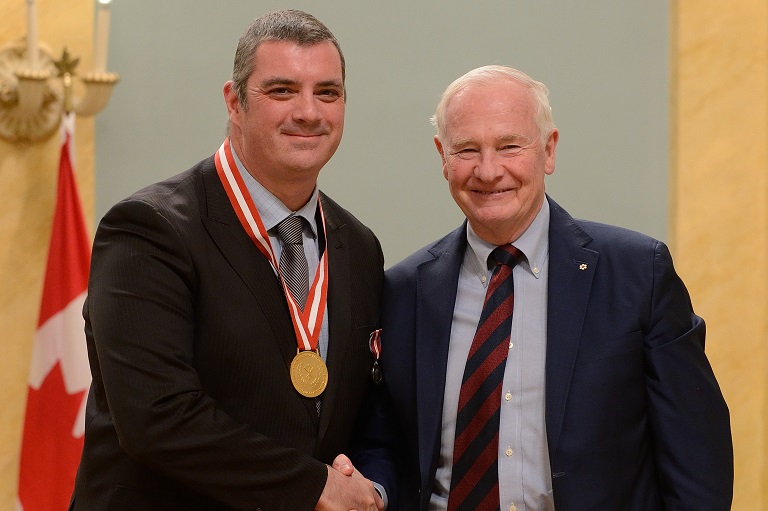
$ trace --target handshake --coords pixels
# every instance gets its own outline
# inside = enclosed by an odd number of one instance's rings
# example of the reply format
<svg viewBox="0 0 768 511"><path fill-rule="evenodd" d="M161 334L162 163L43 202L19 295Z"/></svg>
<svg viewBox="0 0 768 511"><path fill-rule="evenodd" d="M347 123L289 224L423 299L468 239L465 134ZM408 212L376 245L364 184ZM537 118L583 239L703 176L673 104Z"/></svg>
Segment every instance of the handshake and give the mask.
<svg viewBox="0 0 768 511"><path fill-rule="evenodd" d="M332 466L328 466L328 476L325 487L316 506L316 511L347 511L351 510L364 511L384 511L384 502L372 483L356 470L348 457L342 453L335 458Z"/></svg>

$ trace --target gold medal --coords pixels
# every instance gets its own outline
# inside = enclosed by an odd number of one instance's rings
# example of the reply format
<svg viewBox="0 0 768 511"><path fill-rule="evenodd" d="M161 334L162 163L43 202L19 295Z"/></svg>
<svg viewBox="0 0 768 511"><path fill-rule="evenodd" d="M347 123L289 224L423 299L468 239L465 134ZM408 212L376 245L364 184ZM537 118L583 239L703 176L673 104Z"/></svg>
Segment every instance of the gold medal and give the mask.
<svg viewBox="0 0 768 511"><path fill-rule="evenodd" d="M296 390L303 396L313 398L319 396L325 390L328 380L328 373L326 365L316 351L304 350L306 351L299 351L292 361L290 368L290 372L291 380Z"/></svg>

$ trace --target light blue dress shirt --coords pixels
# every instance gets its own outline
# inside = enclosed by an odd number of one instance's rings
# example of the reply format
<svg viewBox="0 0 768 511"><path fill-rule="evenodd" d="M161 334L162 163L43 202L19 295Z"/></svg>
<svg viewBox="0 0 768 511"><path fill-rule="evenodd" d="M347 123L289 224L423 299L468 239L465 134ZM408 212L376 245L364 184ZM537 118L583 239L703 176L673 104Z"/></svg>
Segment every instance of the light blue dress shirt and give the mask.
<svg viewBox="0 0 768 511"><path fill-rule="evenodd" d="M509 347L502 386L498 460L501 511L554 511L551 476L545 424L545 380L549 207L546 200L530 227L512 244L526 256L513 270L515 299ZM442 511L446 510L451 477L456 416L464 368L481 313L487 286L494 271L487 266L488 255L497 247L480 239L468 224L467 232L468 246L461 266L451 331L443 409L440 456L429 510Z"/></svg>

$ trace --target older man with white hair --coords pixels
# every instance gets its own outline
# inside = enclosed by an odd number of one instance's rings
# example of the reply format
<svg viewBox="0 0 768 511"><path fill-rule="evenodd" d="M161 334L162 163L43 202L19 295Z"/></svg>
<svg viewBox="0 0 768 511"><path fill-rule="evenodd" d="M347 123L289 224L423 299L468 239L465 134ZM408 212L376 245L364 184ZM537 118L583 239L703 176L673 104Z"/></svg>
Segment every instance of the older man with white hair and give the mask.
<svg viewBox="0 0 768 511"><path fill-rule="evenodd" d="M732 498L733 458L728 409L704 351L705 323L693 311L688 292L675 271L668 248L658 240L622 228L575 219L545 194L545 176L553 173L559 133L553 122L545 86L516 69L489 65L467 73L449 86L437 107L435 143L452 196L468 220L457 229L386 271L382 303L382 349L380 363L384 377L365 447L353 458L359 471L383 485L396 509L447 510L651 511L692 509L729 510Z"/></svg>

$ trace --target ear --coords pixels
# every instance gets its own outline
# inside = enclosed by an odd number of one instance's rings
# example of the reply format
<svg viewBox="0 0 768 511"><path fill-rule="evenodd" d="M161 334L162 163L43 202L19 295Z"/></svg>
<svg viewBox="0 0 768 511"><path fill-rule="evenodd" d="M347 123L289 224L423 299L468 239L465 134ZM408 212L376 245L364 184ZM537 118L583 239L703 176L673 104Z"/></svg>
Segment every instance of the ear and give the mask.
<svg viewBox="0 0 768 511"><path fill-rule="evenodd" d="M550 175L555 171L555 162L556 148L559 138L559 131L555 128L550 133L544 147L545 157L545 174Z"/></svg>
<svg viewBox="0 0 768 511"><path fill-rule="evenodd" d="M443 146L440 140L438 135L435 135L433 139L437 150L440 155L442 163L442 168L445 179L448 179L447 170L447 165Z"/></svg>
<svg viewBox="0 0 768 511"><path fill-rule="evenodd" d="M241 108L238 100L237 95L233 86L233 82L231 80L224 83L223 93L230 120L234 122L234 118L239 115Z"/></svg>

